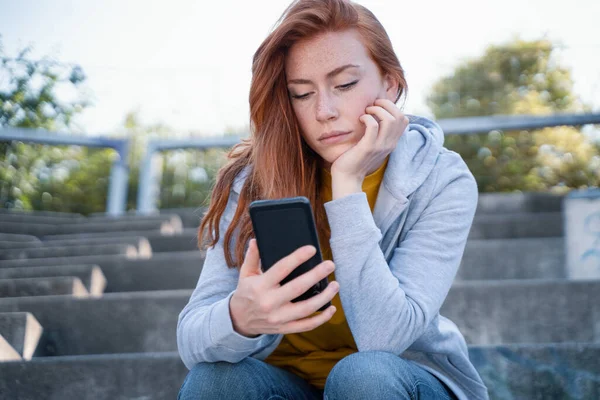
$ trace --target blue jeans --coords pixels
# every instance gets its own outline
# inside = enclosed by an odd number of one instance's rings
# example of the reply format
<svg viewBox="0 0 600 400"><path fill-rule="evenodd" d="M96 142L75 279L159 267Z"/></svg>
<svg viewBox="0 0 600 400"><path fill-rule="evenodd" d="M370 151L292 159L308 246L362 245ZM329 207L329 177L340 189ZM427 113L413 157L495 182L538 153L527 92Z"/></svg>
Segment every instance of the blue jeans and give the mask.
<svg viewBox="0 0 600 400"><path fill-rule="evenodd" d="M287 371L251 357L245 359L238 363L219 362L213 363L199 363L189 372L179 392L178 400L205 399L250 399L286 399L290 400L301 399L349 400L350 399L456 399L455 395L437 378L416 364L391 353L380 351L356 352L340 360L331 371L326 381L324 391L314 387L301 378Z"/></svg>

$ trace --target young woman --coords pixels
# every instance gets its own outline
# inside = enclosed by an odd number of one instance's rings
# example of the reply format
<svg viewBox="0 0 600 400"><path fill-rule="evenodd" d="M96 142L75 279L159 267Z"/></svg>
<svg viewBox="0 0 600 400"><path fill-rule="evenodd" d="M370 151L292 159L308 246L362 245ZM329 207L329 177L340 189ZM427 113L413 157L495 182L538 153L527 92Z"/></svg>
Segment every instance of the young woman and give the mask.
<svg viewBox="0 0 600 400"><path fill-rule="evenodd" d="M439 314L460 263L477 204L477 184L460 155L444 148L441 127L428 119L404 115L395 104L407 89L404 73L385 30L372 13L360 5L344 0L302 0L293 2L254 55L250 94L251 136L230 151L230 162L219 171L210 206L199 228L199 244L206 230L209 240L204 264L196 289L179 317L177 337L180 356L190 371L181 388L179 399L487 399L487 390L469 359L466 342L455 324ZM272 199L302 195L310 200L314 211L325 261L311 271L281 286L279 282L316 252L312 245L300 248L262 273L247 207L254 199ZM327 289L313 298L295 304L290 301L327 276L330 282ZM323 312L316 311L330 300L333 304Z"/></svg>

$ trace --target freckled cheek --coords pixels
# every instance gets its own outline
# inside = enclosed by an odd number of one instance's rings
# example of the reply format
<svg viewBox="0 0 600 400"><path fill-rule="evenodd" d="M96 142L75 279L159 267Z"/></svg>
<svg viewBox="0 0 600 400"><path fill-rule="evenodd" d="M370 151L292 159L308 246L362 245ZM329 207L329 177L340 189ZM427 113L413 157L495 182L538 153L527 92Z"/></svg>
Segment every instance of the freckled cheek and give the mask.
<svg viewBox="0 0 600 400"><path fill-rule="evenodd" d="M351 121L354 125L356 132L358 132L361 137L364 133L366 128L365 126L359 119L362 115L366 114L366 108L372 105L376 99L376 96L369 94L364 94L354 99L353 104L348 107L350 113L348 116Z"/></svg>
<svg viewBox="0 0 600 400"><path fill-rule="evenodd" d="M302 136L308 144L319 144L317 139L321 133L319 130L319 126L312 120L310 116L303 113L296 113Z"/></svg>

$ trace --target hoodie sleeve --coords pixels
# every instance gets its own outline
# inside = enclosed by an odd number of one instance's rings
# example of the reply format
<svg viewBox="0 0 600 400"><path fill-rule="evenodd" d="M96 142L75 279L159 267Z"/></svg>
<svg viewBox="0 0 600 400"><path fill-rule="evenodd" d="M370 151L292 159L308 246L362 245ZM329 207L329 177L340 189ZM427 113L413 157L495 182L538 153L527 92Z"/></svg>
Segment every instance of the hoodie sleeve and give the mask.
<svg viewBox="0 0 600 400"><path fill-rule="evenodd" d="M340 298L351 330L359 351L378 350L401 354L423 333L437 314L449 291L460 264L477 205L478 193L476 181L461 157L456 152L444 151L439 155L437 176L429 202L418 219L395 249L388 265L379 245L382 234L373 219L365 193L354 193L324 204L331 229L330 243L336 266L336 278L340 285Z"/></svg>
<svg viewBox="0 0 600 400"><path fill-rule="evenodd" d="M248 338L234 331L229 310L229 304L231 297L235 291L239 277L239 270L235 268L228 268L225 259L223 243L224 235L229 225L231 217L237 206L237 195L232 190L226 209L220 222L220 239L216 245L207 249L203 266L197 285L186 305L179 315L177 329L177 343L180 357L188 369L192 369L195 364L202 362L210 362L225 361L233 363L238 362L249 356L263 358L275 348L278 335L264 334L254 338Z"/></svg>

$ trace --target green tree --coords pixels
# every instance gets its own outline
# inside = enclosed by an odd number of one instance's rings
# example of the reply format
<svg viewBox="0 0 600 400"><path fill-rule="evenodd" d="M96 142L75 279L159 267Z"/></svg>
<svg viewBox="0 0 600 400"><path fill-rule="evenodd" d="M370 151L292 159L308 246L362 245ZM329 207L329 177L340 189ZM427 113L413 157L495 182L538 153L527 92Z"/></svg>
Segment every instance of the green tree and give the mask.
<svg viewBox="0 0 600 400"><path fill-rule="evenodd" d="M82 68L77 65L65 65L47 58L39 60L30 60L26 57L31 53L33 47L29 46L18 52L17 56L13 58L5 54L1 35L0 38L0 48L1 72L4 79L8 78L5 90L0 91L0 128L7 126L30 128L41 128L52 131L70 128L73 117L90 104L86 100L81 98L73 99L67 102L61 101L56 94L56 90L61 87L70 87L77 91L86 78Z"/></svg>
<svg viewBox="0 0 600 400"><path fill-rule="evenodd" d="M75 146L54 146L16 142L0 142L0 206L26 209L76 212L84 214L103 212L106 204L110 172L115 152L110 149L92 149ZM42 128L49 131L70 132L73 127L73 117L90 105L82 91L85 75L81 67L51 60L47 57L41 60L30 60L31 47L19 51L16 57L5 55L0 36L1 82L6 83L6 88L0 92L0 127ZM225 161L226 150L219 149L207 150L180 150L164 152L156 158L164 161L158 171L162 175L159 207L170 208L187 206L194 207L207 204L217 171ZM126 209L136 209L139 177L139 169L148 139L174 137L176 132L164 124L145 125L140 122L139 112L135 110L126 113L122 128L115 131L113 135L130 139L128 199ZM61 101L55 92L59 89L69 89L79 96L69 101ZM238 135L246 133L248 128L227 127L225 135Z"/></svg>
<svg viewBox="0 0 600 400"><path fill-rule="evenodd" d="M497 115L547 115L564 112L589 112L592 108L582 103L573 92L573 81L569 70L559 65L554 56L558 46L548 40L525 41L517 38L506 44L490 46L481 57L458 66L454 72L435 83L426 101L437 119L459 117ZM529 131L493 131L486 134L466 135L448 135L444 146L460 153L477 179L480 190L485 192L522 190L527 191L548 191L563 192L572 188L597 186L600 181L600 160L598 148L575 126L562 126Z"/></svg>
<svg viewBox="0 0 600 400"><path fill-rule="evenodd" d="M6 55L0 35L0 74L2 85L0 92L0 129L5 127L42 128L49 131L71 131L73 117L90 105L82 91L82 85L86 78L81 66L63 64L46 57L40 60L32 60L28 58L32 50L31 46L24 48L14 57ZM69 149L65 146L49 146L16 142L0 141L0 206L30 209L62 209L65 203L63 193L53 196L47 190L58 185L63 185L68 178L68 166L75 166L65 159L65 154L82 159L86 157L86 151L78 148ZM70 100L64 101L58 96L57 91L70 92ZM91 164L85 164L88 169Z"/></svg>

